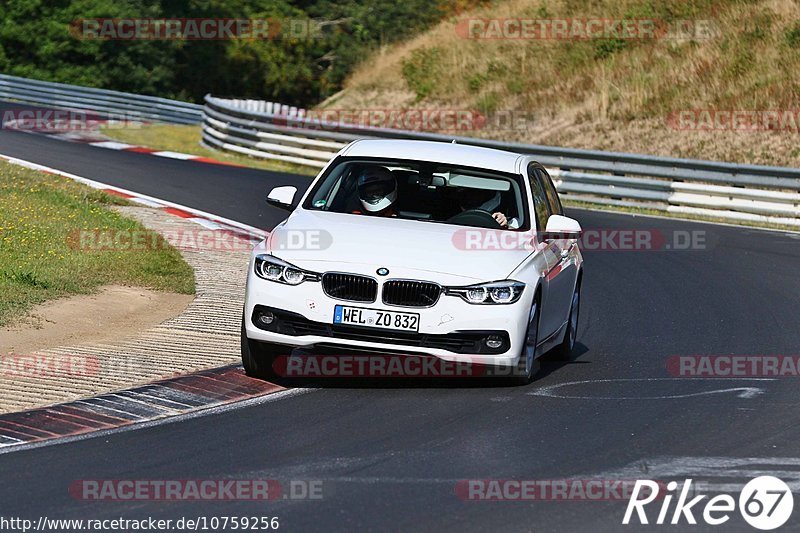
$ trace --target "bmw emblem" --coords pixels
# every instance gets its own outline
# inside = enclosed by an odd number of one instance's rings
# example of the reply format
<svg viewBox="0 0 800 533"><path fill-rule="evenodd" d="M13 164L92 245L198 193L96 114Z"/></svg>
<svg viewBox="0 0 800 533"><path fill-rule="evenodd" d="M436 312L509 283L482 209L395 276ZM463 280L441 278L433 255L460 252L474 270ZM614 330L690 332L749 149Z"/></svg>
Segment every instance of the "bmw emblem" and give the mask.
<svg viewBox="0 0 800 533"><path fill-rule="evenodd" d="M381 276L385 276L389 274L389 270L387 268L383 267L382 267L378 269L377 269L376 273Z"/></svg>

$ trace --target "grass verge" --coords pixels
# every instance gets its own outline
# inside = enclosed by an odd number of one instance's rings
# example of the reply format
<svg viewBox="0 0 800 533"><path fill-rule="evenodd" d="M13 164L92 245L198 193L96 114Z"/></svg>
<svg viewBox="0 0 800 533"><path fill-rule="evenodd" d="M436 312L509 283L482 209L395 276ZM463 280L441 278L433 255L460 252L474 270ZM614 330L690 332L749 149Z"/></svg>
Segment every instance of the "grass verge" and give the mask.
<svg viewBox="0 0 800 533"><path fill-rule="evenodd" d="M153 149L178 152L212 158L221 161L259 169L308 175L315 175L316 171L308 167L283 162L257 159L242 155L223 152L206 148L198 144L201 137L201 127L196 125L145 124L138 128L101 128L103 134L120 142L148 147Z"/></svg>
<svg viewBox="0 0 800 533"><path fill-rule="evenodd" d="M123 199L114 197L64 178L0 162L0 326L9 324L22 317L32 307L48 300L75 294L89 294L102 285L115 284L144 287L186 294L194 294L194 272L177 251L165 243L151 250L85 251L76 246L74 236L81 230L133 231L153 234L138 222L123 216L109 207L128 203ZM161 239L156 235L148 235L153 239Z"/></svg>

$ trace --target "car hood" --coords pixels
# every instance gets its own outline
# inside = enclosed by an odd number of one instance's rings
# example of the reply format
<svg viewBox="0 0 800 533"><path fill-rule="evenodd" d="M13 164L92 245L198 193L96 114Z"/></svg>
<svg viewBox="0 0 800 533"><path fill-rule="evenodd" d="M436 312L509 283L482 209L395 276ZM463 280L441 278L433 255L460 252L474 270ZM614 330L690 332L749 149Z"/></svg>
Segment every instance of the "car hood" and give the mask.
<svg viewBox="0 0 800 533"><path fill-rule="evenodd" d="M496 242L496 235L512 233L515 239L519 233L471 228L430 222L313 211L298 209L283 223L276 227L270 235L267 246L274 255L299 267L316 272L343 271L374 275L377 268L384 267L390 270L390 277L409 276L423 276L427 273L437 273L435 280L448 283L468 283L505 279L532 251L524 247L475 246L465 244L465 233L471 232L490 243ZM264 251L263 245L256 249Z"/></svg>

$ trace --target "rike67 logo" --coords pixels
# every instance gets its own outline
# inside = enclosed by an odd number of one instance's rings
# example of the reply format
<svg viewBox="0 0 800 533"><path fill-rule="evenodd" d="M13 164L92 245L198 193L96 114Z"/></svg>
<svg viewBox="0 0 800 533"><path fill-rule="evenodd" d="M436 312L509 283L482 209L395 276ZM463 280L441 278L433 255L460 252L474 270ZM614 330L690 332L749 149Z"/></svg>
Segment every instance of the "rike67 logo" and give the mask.
<svg viewBox="0 0 800 533"><path fill-rule="evenodd" d="M710 498L706 494L693 495L692 480L687 478L678 493L679 484L674 481L667 484L666 496L663 490L659 493L659 483L649 480L637 480L630 498L622 523L626 525L638 522L643 525L653 523L658 525L669 524L697 524L696 512L706 524L714 526L725 524L737 508L737 502L734 497L728 494L719 494ZM738 510L744 520L751 526L760 530L773 530L785 524L791 516L793 509L793 495L788 485L778 478L771 476L761 476L752 480L745 485L738 497ZM661 500L660 509L654 523L652 514L648 517L645 507L657 500ZM670 509L675 495L678 496L674 509Z"/></svg>

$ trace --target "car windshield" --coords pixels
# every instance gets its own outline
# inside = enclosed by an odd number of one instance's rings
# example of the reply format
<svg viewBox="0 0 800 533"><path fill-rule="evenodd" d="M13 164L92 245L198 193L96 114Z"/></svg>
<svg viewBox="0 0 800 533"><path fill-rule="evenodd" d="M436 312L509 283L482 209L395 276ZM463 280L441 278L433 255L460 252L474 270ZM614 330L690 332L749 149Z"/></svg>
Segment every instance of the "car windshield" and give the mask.
<svg viewBox="0 0 800 533"><path fill-rule="evenodd" d="M490 170L461 167L428 162L401 160L348 159L344 157L332 166L315 187L304 204L305 209L360 215L381 216L485 228L523 230L528 227L523 191L519 177Z"/></svg>

